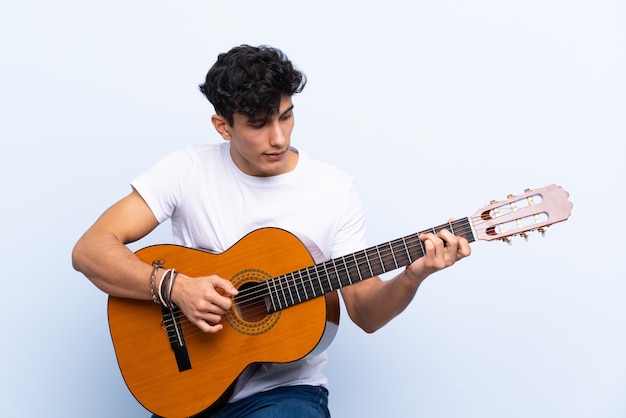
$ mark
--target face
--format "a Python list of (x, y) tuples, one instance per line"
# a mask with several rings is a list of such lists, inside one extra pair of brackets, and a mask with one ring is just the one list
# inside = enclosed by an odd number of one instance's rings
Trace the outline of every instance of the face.
[(221, 116), (214, 115), (212, 121), (216, 129), (224, 139), (231, 141), (231, 157), (240, 170), (249, 175), (262, 177), (278, 175), (291, 171), (297, 163), (297, 154), (289, 151), (290, 143), (290, 136), (294, 126), (293, 106), (291, 97), (285, 96), (281, 98), (278, 112), (266, 120), (255, 120), (241, 114), (233, 114), (233, 127)]

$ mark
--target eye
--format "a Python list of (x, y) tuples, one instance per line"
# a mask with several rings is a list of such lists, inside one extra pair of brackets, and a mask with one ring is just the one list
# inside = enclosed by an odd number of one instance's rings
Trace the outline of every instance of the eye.
[(247, 125), (254, 129), (259, 129), (263, 128), (266, 124), (266, 121), (262, 120), (249, 120)]

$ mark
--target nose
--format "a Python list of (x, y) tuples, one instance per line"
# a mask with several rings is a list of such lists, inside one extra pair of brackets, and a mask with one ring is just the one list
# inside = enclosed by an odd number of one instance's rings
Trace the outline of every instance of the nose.
[(285, 143), (287, 138), (285, 133), (281, 124), (277, 119), (273, 119), (269, 126), (269, 141), (271, 146), (282, 147)]

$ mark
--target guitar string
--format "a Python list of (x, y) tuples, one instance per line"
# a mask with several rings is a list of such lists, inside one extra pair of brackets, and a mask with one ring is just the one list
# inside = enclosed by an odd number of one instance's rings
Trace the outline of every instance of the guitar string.
[[(287, 280), (288, 287), (280, 287), (274, 290), (269, 290), (265, 281), (259, 282), (251, 288), (244, 289), (244, 298), (239, 298), (237, 305), (247, 311), (247, 315), (267, 315), (264, 301), (266, 297), (277, 297), (286, 301), (286, 305), (290, 306), (313, 298), (309, 296), (304, 299), (292, 296), (301, 286), (294, 277), (290, 283), (287, 277), (298, 272), (302, 283), (307, 282), (311, 285), (307, 287), (315, 297), (324, 295), (326, 286), (321, 283), (327, 281), (331, 291), (336, 290), (330, 281), (333, 277), (325, 272), (319, 272), (320, 266), (332, 266), (331, 270), (335, 271), (338, 288), (343, 287), (349, 283), (342, 283), (339, 276), (350, 274), (350, 270), (342, 260), (349, 258), (354, 258), (348, 262), (360, 273), (359, 266), (364, 264), (365, 260), (371, 259), (366, 252), (376, 250), (381, 267), (385, 267), (386, 271), (391, 271), (403, 267), (394, 260), (395, 267), (386, 269), (384, 259), (389, 260), (394, 257), (394, 250), (391, 245), (395, 242), (403, 241), (404, 247), (409, 253), (419, 251), (419, 256), (414, 259), (423, 257), (423, 246), (417, 237), (422, 233), (433, 232), (438, 228), (449, 226), (459, 235), (464, 235), (471, 231), (471, 227), (465, 219), (463, 219), (439, 226), (382, 244), (341, 257), (301, 269), (297, 271), (276, 277), (269, 280)], [(316, 277), (303, 278), (300, 272), (313, 270)], [(250, 310), (249, 306), (258, 305), (257, 310)], [(278, 310), (287, 308), (281, 303)], [(360, 281), (370, 277), (364, 277), (355, 281)], [(294, 303), (289, 303), (287, 297)], [(406, 241), (413, 240), (414, 244)], [(368, 263), (368, 269), (372, 270)], [(309, 272), (306, 276), (312, 276)], [(319, 282), (314, 285), (314, 281)], [(179, 316), (183, 316), (179, 311)], [(337, 265), (336, 261), (340, 261)]]
[[(265, 305), (264, 301), (267, 297), (273, 305), (274, 310), (279, 310), (341, 288), (356, 282), (364, 280), (387, 271), (392, 271), (408, 265), (408, 263), (399, 264), (392, 260), (395, 252), (390, 248), (382, 248), (379, 253), (381, 259), (379, 264), (381, 272), (368, 270), (368, 274), (362, 275), (360, 268), (368, 258), (364, 252), (357, 255), (353, 261), (351, 256), (345, 264), (341, 261), (337, 263), (331, 262), (324, 264), (330, 269), (330, 274), (324, 268), (323, 272), (320, 267), (310, 269), (313, 273), (303, 275), (298, 273), (297, 277), (305, 276), (302, 280), (292, 278), (296, 275), (281, 276), (275, 280), (279, 281), (269, 293), (263, 283), (255, 287), (260, 290), (251, 292), (243, 299), (237, 301), (238, 307), (244, 311), (248, 308), (249, 314), (261, 314)], [(419, 257), (423, 257), (422, 246), (418, 244), (407, 244), (406, 249), (411, 253), (418, 253)], [(353, 281), (348, 278), (353, 275)]]
[[(311, 266), (270, 279), (276, 281), (286, 281), (287, 287), (282, 286), (281, 283), (270, 283), (276, 285), (274, 290), (269, 289), (266, 281), (259, 282), (252, 287), (243, 290), (244, 294), (237, 302), (239, 307), (247, 308), (248, 306), (259, 305), (259, 301), (263, 300), (268, 297), (281, 300), (277, 310), (283, 309), (289, 305), (303, 301), (301, 295), (297, 290), (304, 284), (304, 292), (310, 291), (313, 298), (336, 289), (332, 282), (333, 272), (339, 288), (348, 284), (341, 280), (341, 276), (350, 273), (350, 266), (360, 274), (359, 266), (364, 265), (364, 261), (371, 259), (367, 252), (376, 249), (381, 267), (385, 267), (385, 271), (390, 271), (404, 266), (394, 261), (395, 265), (387, 269), (384, 265), (390, 263), (396, 251), (390, 245), (395, 241), (404, 241), (405, 248), (409, 253), (419, 251), (418, 258), (423, 256), (423, 247), (417, 239), (419, 232), (384, 244), (331, 260)], [(466, 233), (472, 228), (464, 227), (460, 229), (457, 225), (456, 233)], [(307, 300), (312, 297), (307, 294), (303, 300)], [(412, 244), (406, 240), (413, 240), (418, 244)], [(376, 274), (369, 274), (364, 278), (368, 278)], [(368, 264), (371, 273), (375, 273)], [(327, 267), (332, 271), (329, 275)], [(364, 279), (359, 277), (358, 282)], [(295, 278), (296, 273), (300, 279)], [(346, 258), (351, 258), (345, 263)], [(319, 270), (324, 266), (324, 271)]]
[[(327, 287), (319, 282), (327, 282), (332, 279), (333, 271), (329, 274), (318, 271), (322, 267), (329, 267), (337, 273), (340, 273), (334, 276), (343, 287), (349, 284), (340, 282), (342, 274), (349, 273), (350, 269), (346, 264), (354, 268), (353, 270), (360, 275), (361, 271), (360, 266), (363, 266), (371, 270), (370, 264), (365, 266), (365, 262), (373, 258), (367, 254), (374, 250), (378, 251), (376, 264), (380, 265), (385, 268), (383, 273), (404, 267), (409, 264), (397, 265), (395, 255), (398, 251), (398, 247), (409, 252), (408, 257), (410, 257), (410, 253), (417, 249), (420, 254), (415, 260), (424, 256), (422, 242), (417, 238), (421, 233), (430, 232), (435, 229), (443, 227), (449, 224), (445, 224), (422, 232), (413, 234), (400, 238), (350, 254), (323, 262), (292, 272), (276, 277), (270, 280), (279, 280), (284, 278), (288, 280), (286, 276), (299, 274), (300, 279), (291, 278), (291, 283), (295, 282), (302, 281), (302, 275), (298, 273), (305, 271), (313, 270), (317, 277), (304, 278), (312, 285), (304, 287), (312, 290), (316, 297), (322, 295), (316, 294), (315, 289)], [(250, 292), (246, 292), (248, 298), (239, 298), (238, 303), (254, 300), (260, 296), (265, 297), (267, 293), (266, 289), (259, 289), (257, 294)], [(464, 220), (454, 221), (463, 227), (461, 228), (452, 226), (456, 233), (464, 235), (471, 231), (471, 226)], [(283, 291), (291, 294), (293, 289), (302, 287), (301, 283), (296, 283), (292, 286), (285, 287), (279, 287), (278, 292)], [(382, 259), (395, 262), (396, 267), (386, 268), (386, 264)], [(361, 281), (374, 275), (369, 275), (356, 281)], [(256, 287), (263, 287), (266, 281), (258, 283), (261, 285)], [(318, 281), (316, 285), (310, 282)], [(331, 291), (335, 290), (331, 284)], [(408, 242), (410, 240), (415, 243)]]
[[(350, 284), (342, 282), (339, 276), (350, 273), (343, 260), (347, 258), (353, 258), (355, 271), (360, 272), (359, 266), (369, 259), (367, 251), (375, 250), (380, 251), (380, 265), (385, 268), (383, 260), (394, 256), (394, 251), (390, 244), (399, 241), (415, 240), (422, 233), (434, 232), (437, 228), (441, 228), (451, 225), (456, 235), (465, 235), (472, 231), (472, 225), (476, 229), (487, 223), (479, 215), (466, 218), (472, 220), (471, 224), (464, 219), (454, 221), (417, 233), (400, 238), (350, 254), (320, 263), (270, 279), (268, 280), (286, 280), (289, 285), (285, 288), (281, 286), (274, 290), (269, 290), (266, 281), (257, 282), (253, 287), (242, 290), (244, 296), (235, 302), (240, 308), (247, 309), (251, 306), (257, 305), (256, 310), (248, 310), (247, 314), (251, 316), (268, 313), (264, 302), (266, 297), (277, 297), (283, 300), (287, 306), (280, 306), (277, 310), (281, 310), (298, 303), (323, 295), (336, 289), (331, 285), (329, 291), (324, 291), (325, 286), (321, 285), (322, 281), (330, 281), (332, 277), (324, 272), (320, 272), (319, 267), (332, 265), (332, 269), (337, 273), (335, 277), (338, 285), (337, 289)], [(289, 280), (287, 276), (314, 269), (316, 277), (302, 278), (300, 273), (300, 281), (309, 282), (310, 286), (305, 286), (314, 296), (305, 299), (294, 297), (294, 293), (298, 295), (297, 289), (302, 287), (302, 283), (297, 283), (298, 279), (293, 278)], [(406, 243), (406, 250), (410, 252), (418, 249), (420, 254), (415, 260), (424, 256), (422, 242), (418, 238), (415, 244)], [(396, 268), (389, 268), (383, 272), (386, 272), (405, 267), (401, 265)], [(180, 317), (185, 317), (179, 310), (176, 314)], [(321, 290), (322, 294), (317, 294), (316, 289)], [(288, 303), (291, 299), (295, 303)], [(353, 265), (353, 260), (348, 262)], [(365, 280), (362, 278), (355, 281)], [(317, 281), (317, 285), (312, 284)]]
[[(366, 260), (370, 259), (369, 252), (375, 249), (379, 251), (380, 265), (385, 268), (384, 272), (391, 271), (408, 265), (408, 263), (398, 265), (395, 259), (396, 252), (393, 248), (393, 244), (402, 241), (409, 256), (417, 248), (421, 252), (416, 259), (424, 256), (422, 242), (417, 240), (419, 247), (406, 242), (406, 240), (416, 239), (418, 235), (424, 232), (433, 232), (437, 229), (450, 225), (457, 235), (463, 235), (472, 231), (472, 227), (479, 228), (487, 223), (479, 215), (466, 218), (473, 220), (472, 225), (465, 219), (457, 220), (424, 231), (401, 238), (351, 254), (311, 266), (295, 272), (291, 272), (277, 277), (271, 280), (278, 281), (274, 290), (268, 291), (265, 280), (254, 287), (258, 291), (248, 288), (245, 298), (240, 298), (237, 302), (240, 307), (255, 304), (259, 305), (259, 300), (268, 297), (273, 297), (280, 302), (277, 311), (312, 298), (307, 295), (309, 289), (314, 298), (350, 284), (341, 276), (355, 272), (360, 275), (363, 258), (358, 259), (356, 255), (364, 255)], [(392, 258), (396, 266), (389, 268), (384, 264), (390, 263)], [(305, 294), (303, 299), (297, 289), (303, 289)], [(287, 287), (282, 286), (280, 280), (287, 282)], [(335, 287), (332, 283), (333, 278), (339, 286)], [(316, 277), (311, 277), (310, 269), (314, 272)], [(332, 271), (328, 274), (327, 267)], [(304, 279), (301, 272), (305, 272)], [(325, 271), (320, 271), (322, 266)], [(333, 270), (338, 274), (333, 275)], [(295, 277), (297, 272), (299, 279)], [(358, 281), (364, 280), (361, 277)]]
[[(318, 282), (323, 279), (330, 281), (330, 277), (321, 277), (320, 273), (317, 269), (321, 266), (331, 265), (328, 263), (333, 263), (333, 267), (336, 271), (338, 281), (341, 270), (342, 273), (350, 273), (345, 261), (347, 257), (353, 256), (355, 262), (355, 266), (360, 277), (360, 270), (359, 265), (363, 263), (363, 259), (358, 260), (356, 254), (364, 254), (366, 259), (368, 259), (368, 253), (366, 252), (374, 249), (379, 252), (379, 256), (381, 264), (381, 267), (385, 267), (383, 259), (390, 256), (395, 257), (393, 253), (392, 243), (402, 240), (405, 246), (407, 252), (410, 258), (411, 250), (418, 248), (418, 245), (410, 245), (406, 243), (407, 238), (419, 236), (420, 233), (435, 232), (435, 228), (445, 227), (446, 223), (437, 227), (401, 238), (351, 254), (311, 266), (297, 271), (300, 272), (305, 270), (316, 269), (315, 274), (316, 272)], [(475, 231), (480, 229), (486, 223), (486, 219), (493, 220), (490, 212), (485, 211), (480, 214), (457, 220), (448, 223), (452, 228), (455, 235), (460, 235), (472, 232), (472, 237)], [(255, 291), (250, 291), (250, 288), (243, 290), (246, 292), (251, 293), (242, 300), (237, 301), (239, 306), (246, 306), (255, 303), (258, 305), (258, 300), (262, 300), (269, 295), (271, 297), (272, 292), (268, 293), (267, 286), (262, 286), (266, 283), (264, 281), (254, 286), (260, 289)], [(506, 205), (499, 206), (500, 213), (498, 216), (507, 215), (515, 210)], [(512, 235), (516, 235), (523, 232), (537, 228), (530, 227), (516, 231), (512, 231), (507, 234), (502, 236), (501, 238)], [(190, 324), (190, 321), (177, 309), (176, 316), (180, 322)], [(425, 255), (422, 243), (418, 238), (419, 249), (421, 254), (413, 261)], [(187, 335), (204, 334), (200, 329), (194, 326), (195, 331), (191, 332)], [(345, 268), (338, 268), (333, 261), (342, 260)], [(267, 309), (263, 307), (256, 313), (265, 315), (268, 313)], [(291, 275), (297, 272), (292, 272), (269, 280), (274, 280)], [(315, 294), (313, 286), (313, 278), (308, 278), (311, 285), (310, 289)], [(464, 228), (454, 228), (454, 224), (462, 223)], [(287, 291), (293, 299), (291, 290), (293, 286), (288, 286)], [(481, 214), (488, 213), (489, 218), (482, 219)], [(384, 253), (386, 245), (389, 247), (389, 254)], [(346, 283), (337, 282), (343, 287)], [(278, 290), (285, 293), (285, 289), (282, 288)], [(300, 273), (300, 279), (303, 284), (304, 282)], [(471, 220), (471, 223), (465, 221), (465, 219)], [(501, 235), (497, 231), (494, 235)], [(294, 287), (300, 287), (294, 283)], [(274, 291), (274, 297), (278, 294)], [(389, 269), (386, 271), (391, 271), (395, 269)], [(383, 254), (379, 251), (383, 249)], [(494, 236), (493, 239), (499, 239)], [(533, 214), (528, 215), (533, 217)], [(495, 232), (495, 227), (492, 227)], [(398, 265), (398, 268), (403, 267)], [(368, 266), (371, 270), (369, 263)], [(359, 281), (364, 279), (360, 278)], [(311, 299), (310, 296), (307, 300)], [(333, 288), (331, 283), (331, 289)], [(284, 309), (282, 306), (280, 309)], [(478, 237), (473, 238), (478, 239)]]
[[(257, 290), (252, 290), (252, 288), (244, 289), (244, 293), (247, 290), (249, 294), (242, 302), (241, 300), (237, 302), (240, 309), (246, 310), (247, 315), (258, 317), (258, 315), (266, 316), (268, 313), (264, 303), (260, 303), (269, 295), (264, 281), (256, 284), (254, 287), (260, 287), (263, 289)], [(391, 256), (393, 252), (393, 249), (387, 245), (388, 243), (359, 251), (353, 255), (361, 254), (361, 258), (357, 259), (357, 263), (362, 263), (368, 258), (365, 250), (371, 250), (377, 247), (383, 246), (388, 248), (380, 248), (380, 257), (387, 258)], [(417, 240), (414, 244), (407, 243), (407, 251), (419, 250), (420, 254), (416, 259), (423, 256), (423, 248), (420, 241), (416, 238), (422, 233), (415, 233), (407, 236), (403, 238)], [(191, 324), (191, 322), (178, 310), (175, 314), (176, 319), (181, 323)], [(472, 230), (470, 225), (460, 228), (455, 228), (455, 232), (458, 234), (465, 234)], [(186, 331), (186, 336), (191, 336), (204, 333), (199, 328), (195, 327), (193, 328), (195, 329)], [(326, 262), (321, 263), (299, 270), (300, 271), (312, 269), (333, 260), (329, 260)], [(337, 274), (349, 273), (349, 270), (344, 267), (342, 268), (337, 268)], [(255, 305), (260, 306), (254, 310), (247, 307)], [(300, 285), (295, 285), (287, 288), (290, 289), (296, 288)], [(273, 279), (281, 278), (287, 275), (281, 275)], [(326, 277), (321, 277), (317, 279), (329, 279)], [(324, 293), (317, 295), (321, 297)], [(279, 310), (286, 308), (282, 306)], [(343, 258), (340, 257), (334, 260), (336, 260)], [(396, 269), (390, 269), (387, 271), (395, 270)], [(402, 238), (393, 241), (402, 240)], [(384, 262), (380, 260), (382, 264)]]

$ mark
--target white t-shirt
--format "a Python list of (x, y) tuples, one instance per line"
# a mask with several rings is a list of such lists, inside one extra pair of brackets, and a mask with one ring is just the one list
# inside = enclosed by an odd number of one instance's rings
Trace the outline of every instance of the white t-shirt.
[[(299, 153), (298, 163), (292, 171), (278, 176), (260, 177), (246, 175), (235, 165), (230, 156), (230, 142), (217, 145), (193, 145), (167, 156), (158, 162), (148, 171), (134, 180), (132, 184), (146, 202), (159, 222), (171, 219), (174, 243), (217, 253), (224, 252), (251, 231), (265, 227), (276, 227), (284, 229), (299, 237), (307, 246), (318, 262), (342, 256), (365, 248), (364, 216), (361, 203), (352, 177), (343, 171)], [(246, 382), (240, 381), (230, 401), (234, 401), (257, 392), (283, 386), (304, 384), (326, 386), (327, 381), (321, 370), (326, 363), (326, 352), (286, 364), (262, 364)]]

